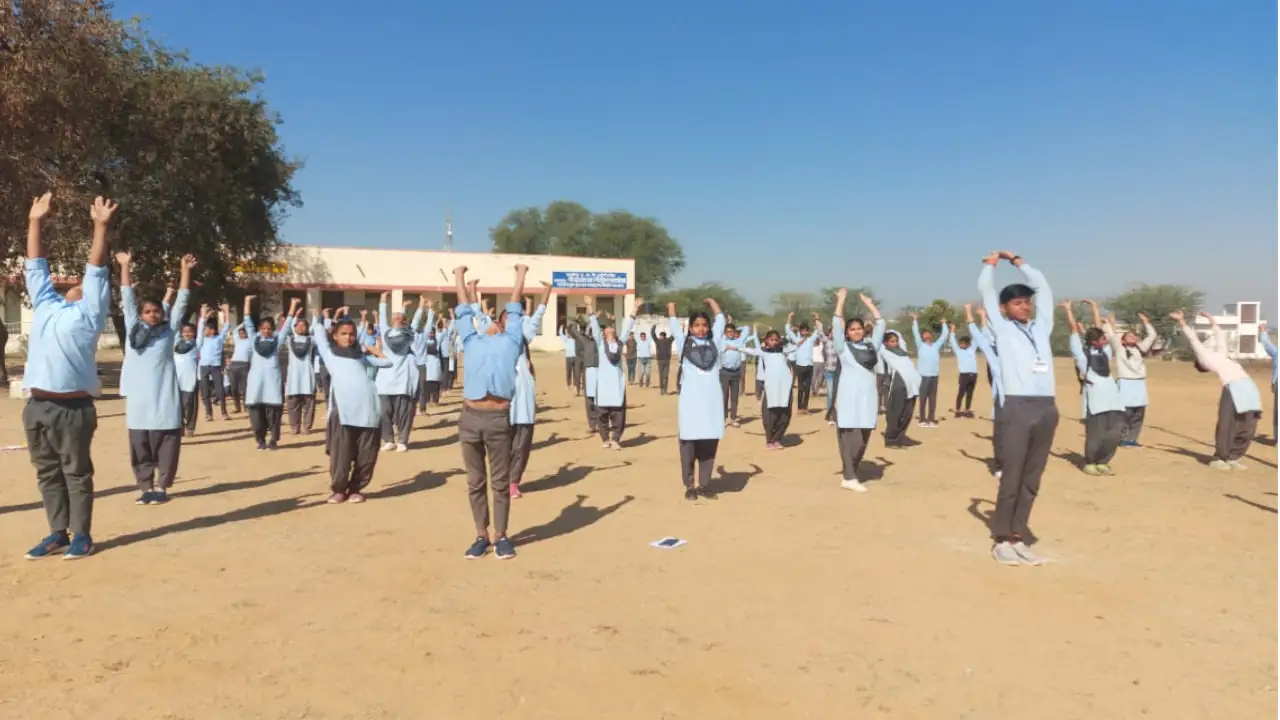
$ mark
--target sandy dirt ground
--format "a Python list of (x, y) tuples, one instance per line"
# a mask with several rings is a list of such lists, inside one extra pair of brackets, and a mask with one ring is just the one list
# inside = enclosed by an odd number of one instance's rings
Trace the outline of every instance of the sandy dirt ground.
[[(174, 502), (160, 507), (135, 507), (121, 399), (103, 400), (94, 451), (98, 490), (95, 525), (98, 554), (82, 562), (24, 561), (21, 556), (47, 529), (25, 452), (0, 453), (0, 718), (186, 719), (545, 718), (1262, 718), (1276, 715), (1276, 448), (1255, 443), (1241, 473), (1208, 470), (1219, 384), (1187, 367), (1153, 362), (1145, 449), (1120, 451), (1114, 478), (1086, 477), (1071, 464), (1084, 443), (1076, 381), (1064, 360), (1057, 367), (1062, 424), (1032, 523), (1046, 566), (1008, 569), (991, 561), (985, 521), (996, 487), (987, 470), (990, 393), (980, 380), (976, 420), (947, 418), (938, 429), (912, 429), (917, 448), (886, 451), (878, 434), (868, 454), (869, 493), (841, 491), (834, 433), (816, 414), (793, 421), (794, 448), (765, 452), (754, 398), (743, 399), (749, 423), (728, 433), (719, 453), (718, 500), (689, 503), (682, 498), (676, 443), (676, 398), (633, 389), (624, 451), (610, 453), (586, 435), (581, 402), (564, 389), (560, 357), (537, 358), (543, 406), (523, 498), (514, 502), (511, 530), (521, 555), (511, 562), (463, 560), (472, 532), (455, 432), (456, 396), (415, 423), (410, 453), (381, 455), (370, 499), (364, 506), (328, 506), (322, 435), (287, 436), (278, 453), (254, 452), (244, 417), (204, 424), (185, 445)], [(20, 401), (0, 399), (0, 445), (20, 443)], [(953, 366), (944, 363), (940, 397), (947, 408), (956, 383)], [(689, 540), (673, 552), (647, 546), (667, 534)]]

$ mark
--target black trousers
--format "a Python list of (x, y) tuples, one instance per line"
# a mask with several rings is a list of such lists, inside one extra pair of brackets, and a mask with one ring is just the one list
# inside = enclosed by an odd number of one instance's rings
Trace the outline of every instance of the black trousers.
[(1224, 387), (1220, 396), (1217, 424), (1215, 430), (1215, 457), (1225, 461), (1238, 461), (1246, 455), (1254, 438), (1261, 413), (1257, 412), (1237, 413), (1233, 399), (1228, 389)]
[(182, 426), (190, 433), (194, 433), (197, 422), (197, 410), (198, 400), (196, 391), (189, 392), (179, 391), (181, 418)]
[(1137, 442), (1144, 425), (1146, 407), (1144, 406), (1126, 408), (1124, 412), (1124, 421), (1122, 429), (1122, 441)]
[(921, 383), (919, 391), (919, 421), (924, 422), (936, 423), (936, 411), (938, 384), (937, 376), (926, 376), (921, 378)]
[(1124, 422), (1124, 414), (1121, 410), (1090, 414), (1085, 420), (1085, 432), (1086, 432), (1084, 457), (1087, 465), (1109, 464), (1114, 457), (1121, 441)]
[(419, 378), (418, 386), (415, 395), (419, 411), (425, 412), (428, 406), (429, 399), (427, 390), (426, 369), (426, 365), (418, 365), (417, 367)]
[(859, 466), (866, 452), (872, 429), (852, 428), (837, 428), (837, 435), (838, 448), (842, 465), (843, 480), (857, 480), (856, 474)]
[(720, 372), (720, 379), (722, 391), (724, 417), (738, 420), (738, 413), (739, 397), (742, 373), (741, 369), (733, 370), (722, 370)]
[(510, 485), (517, 485), (521, 482), (531, 453), (535, 425), (531, 424), (513, 424), (512, 429), (512, 456), (510, 466)]
[(50, 529), (54, 532), (69, 531), (76, 534), (90, 534), (94, 499), (94, 468), (90, 451), (97, 424), (96, 409), (93, 398), (66, 399), (29, 399), (24, 408), (22, 419), (30, 460), (35, 470), (38, 484)]
[(682, 480), (685, 487), (690, 488), (694, 487), (695, 463), (697, 467), (697, 483), (699, 487), (705, 488), (709, 487), (720, 440), (713, 439), (702, 439), (700, 440), (679, 440), (679, 448), (682, 471)]
[(381, 409), (381, 436), (384, 443), (392, 442), (407, 445), (409, 434), (412, 424), (414, 406), (412, 397), (408, 395), (380, 395)]
[(801, 411), (806, 411), (808, 410), (813, 378), (813, 366), (795, 366), (795, 374), (797, 385), (796, 407)]
[(762, 410), (762, 420), (764, 428), (766, 444), (780, 443), (785, 435), (792, 417), (792, 398), (789, 394), (785, 407), (768, 407), (768, 399), (764, 398), (764, 406)]
[(426, 381), (424, 384), (424, 407), (433, 404), (440, 404), (440, 381)]
[(993, 472), (1001, 470), (1003, 466), (1001, 461), (1002, 455), (1002, 433), (1001, 426), (1002, 406), (998, 398), (993, 404), (993, 423), (992, 436), (993, 456), (991, 466)]
[(888, 409), (888, 399), (892, 382), (892, 378), (889, 374), (885, 373), (877, 376), (877, 389), (879, 401), (879, 411), (883, 414), (887, 415)]
[(660, 394), (666, 395), (669, 390), (669, 370), (671, 361), (669, 357), (665, 358), (659, 357), (657, 360)]
[(256, 442), (260, 445), (266, 443), (273, 445), (277, 444), (280, 436), (282, 413), (282, 405), (273, 405), (257, 404), (247, 406), (250, 422)]
[(319, 371), (316, 376), (316, 383), (317, 391), (324, 396), (326, 404), (329, 402), (329, 398), (331, 385), (331, 376), (326, 366), (321, 365)]
[(230, 377), (230, 387), (235, 411), (239, 413), (244, 405), (245, 396), (247, 389), (247, 380), (249, 369), (249, 362), (232, 362), (229, 367)]
[(584, 396), (584, 404), (589, 431), (593, 433), (596, 432), (599, 422), (599, 413), (594, 398), (590, 396)]
[(960, 373), (959, 378), (959, 388), (957, 394), (955, 408), (958, 411), (962, 410), (967, 411), (971, 410), (973, 396), (977, 385), (977, 373)]
[(146, 491), (155, 488), (169, 489), (173, 484), (179, 462), (181, 443), (181, 430), (131, 430), (128, 433), (131, 466), (140, 489)]
[(347, 495), (360, 492), (371, 483), (379, 454), (379, 428), (357, 427), (342, 425), (337, 409), (333, 407), (330, 411), (326, 429), (326, 454), (330, 457), (331, 492)]
[(620, 442), (623, 433), (626, 425), (626, 406), (618, 407), (598, 407), (598, 430), (602, 442)]
[(216, 402), (220, 408), (222, 415), (226, 416), (227, 412), (224, 388), (223, 370), (221, 366), (200, 366), (199, 371), (199, 389), (202, 395), (204, 411), (207, 418), (212, 418), (212, 406)]
[(578, 387), (578, 362), (576, 357), (565, 357), (565, 377), (566, 387)]
[(884, 436), (886, 445), (897, 445), (903, 443), (906, 438), (906, 431), (910, 424), (917, 399), (907, 397), (907, 389), (900, 379), (893, 383), (888, 395), (886, 409), (886, 424)]
[(316, 404), (316, 398), (314, 394), (300, 394), (287, 396), (287, 410), (292, 433), (297, 434), (304, 432), (308, 433), (313, 429)]
[(836, 400), (838, 396), (838, 392), (841, 373), (840, 367), (837, 366), (829, 392), (829, 397), (828, 406), (825, 417), (828, 422), (835, 422), (837, 414)]
[(1000, 412), (1000, 425), (1001, 447), (999, 457), (1003, 473), (1001, 477), (991, 524), (992, 535), (998, 541), (1029, 536), (1029, 517), (1038, 493), (1059, 420), (1059, 414), (1052, 397), (1024, 396), (1008, 396)]

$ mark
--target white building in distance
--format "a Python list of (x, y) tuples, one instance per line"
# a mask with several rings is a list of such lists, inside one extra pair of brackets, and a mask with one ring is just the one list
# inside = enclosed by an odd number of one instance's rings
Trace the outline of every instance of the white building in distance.
[[(1260, 360), (1269, 359), (1259, 339), (1260, 301), (1241, 301), (1224, 306), (1222, 312), (1213, 316), (1225, 334), (1228, 347), (1225, 349), (1228, 356), (1238, 360)], [(1193, 328), (1201, 339), (1207, 346), (1212, 347), (1215, 341), (1210, 322), (1198, 314), (1194, 320)]]

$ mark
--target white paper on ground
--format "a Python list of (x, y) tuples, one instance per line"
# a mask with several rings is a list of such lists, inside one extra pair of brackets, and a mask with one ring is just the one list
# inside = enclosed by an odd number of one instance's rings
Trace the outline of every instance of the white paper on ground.
[(661, 539), (650, 543), (650, 546), (660, 549), (673, 549), (684, 545), (688, 541), (672, 537), (665, 537)]

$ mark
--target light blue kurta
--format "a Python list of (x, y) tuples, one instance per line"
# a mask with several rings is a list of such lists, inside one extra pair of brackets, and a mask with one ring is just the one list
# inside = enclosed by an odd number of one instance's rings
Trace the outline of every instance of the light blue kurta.
[[(882, 345), (879, 348), (879, 355), (884, 362), (892, 383), (893, 376), (901, 377), (905, 385), (908, 398), (918, 397), (922, 377), (908, 355), (901, 355), (891, 352)], [(900, 347), (905, 350), (905, 343), (898, 333)]]
[(1234, 380), (1225, 386), (1230, 394), (1237, 413), (1262, 412), (1262, 402), (1259, 389), (1252, 379), (1247, 377)]
[(614, 408), (625, 407), (626, 379), (621, 349), (634, 324), (634, 318), (628, 316), (624, 321), (621, 331), (615, 334), (615, 339), (611, 346), (619, 353), (619, 365), (611, 365), (606, 353), (606, 340), (595, 316), (594, 314), (589, 319), (590, 326), (596, 342), (599, 356), (599, 364), (595, 379), (596, 405), (603, 408)]
[(1123, 411), (1125, 407), (1121, 400), (1119, 389), (1114, 378), (1097, 374), (1089, 366), (1082, 343), (1078, 335), (1072, 334), (1069, 338), (1069, 346), (1078, 372), (1084, 375), (1086, 381), (1082, 392), (1084, 403), (1082, 410), (1082, 417), (1086, 417), (1112, 411)]
[[(250, 363), (245, 392), (245, 404), (249, 406), (258, 405), (283, 405), (283, 384), (278, 349), (265, 358), (254, 349), (250, 354)], [(246, 317), (244, 325), (252, 341), (261, 336), (254, 326), (254, 318)], [(277, 329), (275, 336), (277, 343), (283, 343), (288, 326)]]
[(598, 372), (598, 368), (594, 367), (586, 367), (584, 377), (584, 390), (586, 397), (590, 398), (594, 400), (597, 396)]
[(913, 320), (912, 325), (913, 337), (915, 341), (917, 353), (917, 370), (923, 377), (938, 377), (940, 370), (940, 353), (941, 349), (950, 337), (949, 325), (944, 324), (940, 336), (931, 342), (925, 342), (920, 333), (918, 320)]
[(315, 349), (329, 370), (331, 382), (327, 404), (326, 416), (340, 405), (338, 410), (340, 424), (351, 427), (374, 428), (380, 426), (381, 414), (380, 402), (375, 382), (369, 377), (368, 368), (386, 367), (390, 362), (367, 354), (358, 359), (335, 356), (332, 352), (329, 337), (317, 321), (310, 330), (315, 343)]
[(294, 352), (295, 345), (300, 348), (302, 344), (293, 331), (293, 319), (287, 319), (284, 345), (288, 363), (285, 382), (285, 396), (301, 395), (306, 396), (315, 394), (316, 389), (315, 374), (315, 360), (318, 356), (313, 340), (311, 348), (300, 359)]
[(963, 374), (977, 374), (978, 370), (977, 361), (977, 349), (973, 343), (971, 335), (970, 345), (965, 349), (960, 346), (955, 333), (950, 333), (949, 342), (956, 359), (958, 373)]
[[(129, 372), (122, 372), (121, 384), (126, 396), (126, 427), (131, 430), (174, 430), (181, 427), (181, 412), (173, 348), (188, 303), (189, 291), (180, 289), (175, 300), (176, 312), (170, 313), (167, 326), (159, 328), (149, 342), (140, 350), (134, 350), (127, 337), (140, 322), (135, 291), (130, 286), (121, 288), (122, 302), (126, 334), (125, 362)], [(194, 358), (196, 351), (190, 353)]]
[[(852, 350), (853, 344), (846, 339), (846, 325), (843, 317), (837, 315), (833, 320), (833, 342), (837, 349), (840, 366), (840, 372), (835, 401), (837, 427), (843, 429), (874, 429), (877, 424), (879, 401), (876, 375), (873, 368), (869, 370), (856, 361)], [(876, 353), (883, 339), (886, 327), (885, 321), (881, 317), (874, 325), (870, 336), (856, 345)]]
[(1127, 408), (1136, 407), (1146, 407), (1148, 403), (1147, 387), (1145, 378), (1136, 379), (1120, 378), (1118, 384), (1122, 404)]
[(757, 377), (763, 377), (765, 399), (764, 403), (766, 408), (786, 408), (791, 406), (791, 392), (794, 381), (793, 373), (787, 362), (787, 352), (768, 352), (761, 349), (743, 346), (741, 349), (743, 353), (758, 358)]
[[(201, 350), (204, 343), (213, 340), (204, 337), (204, 329), (205, 321), (202, 317), (197, 323), (195, 346), (192, 351), (182, 354), (173, 351), (178, 390), (189, 393), (197, 390), (199, 379), (199, 363)], [(181, 340), (179, 327), (178, 333), (174, 338), (175, 345)]]
[(392, 351), (387, 340), (389, 333), (400, 332), (412, 334), (412, 329), (408, 326), (394, 330), (386, 323), (389, 316), (386, 303), (380, 303), (379, 308), (379, 331), (383, 339), (382, 352), (386, 360), (390, 361), (390, 366), (378, 370), (376, 377), (377, 388), (380, 395), (415, 395), (419, 380), (412, 348), (412, 336), (410, 339), (410, 347), (403, 355)]
[[(522, 351), (516, 362), (515, 392), (510, 405), (510, 423), (515, 424), (533, 425), (536, 419), (536, 382), (531, 370), (529, 360)], [(532, 342), (536, 335), (546, 309), (545, 305), (539, 303), (532, 316), (523, 319), (523, 336), (526, 343)]]
[(415, 365), (425, 367), (428, 363), (428, 357), (427, 346), (434, 330), (435, 315), (434, 310), (419, 307), (415, 314), (411, 324), (414, 331), (414, 339), (411, 347)]
[[(721, 440), (724, 435), (724, 398), (719, 376), (725, 354), (725, 336), (726, 318), (719, 312), (714, 318), (709, 337), (701, 339), (689, 336), (689, 341), (696, 345), (714, 344), (718, 351), (716, 362), (709, 370), (701, 370), (681, 354), (682, 382), (678, 404), (678, 436), (680, 440)], [(670, 316), (669, 321), (673, 347), (684, 348), (686, 338), (678, 318)]]
[(1003, 405), (1003, 398), (1002, 381), (1000, 371), (1000, 364), (991, 340), (991, 336), (985, 329), (979, 330), (975, 323), (969, 323), (969, 332), (975, 346), (986, 357), (987, 365), (991, 372), (991, 385), (993, 405)]

